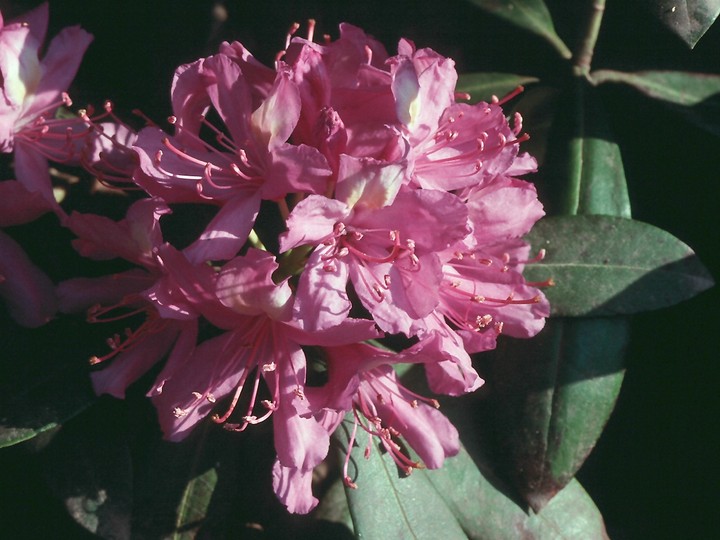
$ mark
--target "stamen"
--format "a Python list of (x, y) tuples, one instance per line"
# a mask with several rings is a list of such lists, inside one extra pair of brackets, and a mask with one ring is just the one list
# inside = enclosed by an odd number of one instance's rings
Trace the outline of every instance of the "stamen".
[(503, 105), (515, 97), (524, 92), (524, 86), (520, 85), (500, 99), (497, 98), (497, 96), (493, 95), (491, 100), (492, 104)]
[(147, 315), (145, 321), (140, 324), (136, 330), (125, 328), (123, 332), (124, 339), (117, 333), (107, 339), (106, 343), (111, 350), (108, 354), (101, 356), (94, 355), (88, 360), (91, 366), (111, 359), (143, 342), (147, 337), (158, 333), (165, 329), (170, 321), (160, 318), (156, 311), (149, 306), (131, 309), (130, 311), (112, 316), (105, 316), (109, 313), (128, 307), (134, 299), (130, 297), (115, 305), (107, 307), (97, 305), (90, 308), (87, 314), (87, 322), (92, 323), (103, 323), (120, 321), (141, 314)]
[(315, 19), (308, 19), (308, 23), (307, 38), (308, 41), (312, 42), (314, 37), (314, 32), (316, 24), (316, 23)]
[(365, 54), (365, 58), (367, 66), (372, 64), (373, 52), (371, 48), (367, 45), (366, 44), (364, 48)]

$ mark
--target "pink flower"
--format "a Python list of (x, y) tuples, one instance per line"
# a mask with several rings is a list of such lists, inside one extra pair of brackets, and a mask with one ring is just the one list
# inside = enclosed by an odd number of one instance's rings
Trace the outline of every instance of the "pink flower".
[(307, 40), (295, 37), (290, 43), (282, 59), (291, 66), (293, 79), (298, 86), (302, 103), (301, 113), (293, 140), (313, 145), (322, 151), (335, 171), (341, 153), (359, 157), (372, 157), (376, 159), (388, 159), (398, 155), (396, 131), (392, 127), (397, 121), (390, 85), (391, 79), (386, 62), (388, 56), (383, 46), (360, 29), (344, 22), (340, 27), (340, 38), (320, 45), (312, 42), (312, 28)]
[(429, 49), (416, 50), (413, 43), (401, 39), (398, 55), (391, 59), (393, 80), (392, 85), (398, 117), (402, 125), (401, 130), (408, 146), (407, 157), (410, 183), (422, 188), (452, 190), (479, 185), (498, 174), (507, 173), (517, 156), (517, 146), (525, 137), (518, 138), (522, 125), (519, 115), (515, 119), (516, 125), (511, 129), (499, 104), (480, 103), (473, 105), (455, 103), (455, 85), (457, 78), (453, 62)]
[[(172, 348), (171, 356), (184, 356), (194, 345), (197, 333), (196, 322), (198, 314), (191, 302), (180, 291), (180, 287), (166, 272), (156, 254), (163, 242), (159, 224), (159, 218), (170, 210), (159, 200), (145, 199), (132, 204), (125, 219), (118, 222), (97, 215), (72, 213), (66, 224), (79, 238), (73, 241), (74, 248), (82, 255), (98, 260), (105, 260), (119, 257), (136, 264), (139, 268), (98, 278), (76, 278), (64, 281), (57, 286), (61, 312), (72, 313), (88, 309), (88, 320), (95, 323), (125, 320), (144, 314), (144, 321), (133, 329), (127, 328), (123, 336), (115, 335), (108, 340), (111, 352), (91, 359), (92, 364), (110, 362), (109, 366), (92, 373), (93, 385), (96, 393), (124, 397), (126, 388), (159, 361)], [(212, 279), (212, 269), (201, 263), (207, 279)]]
[[(177, 136), (172, 139), (156, 128), (145, 128), (139, 134), (135, 147), (140, 159), (140, 166), (135, 178), (136, 182), (150, 193), (171, 202), (212, 202), (222, 206), (194, 247), (189, 248), (195, 256), (209, 260), (228, 260), (236, 254), (245, 242), (257, 216), (262, 199), (277, 200), (292, 192), (324, 192), (330, 172), (326, 160), (317, 149), (304, 145), (294, 145), (287, 143), (300, 115), (300, 102), (297, 89), (284, 72), (278, 72), (269, 93), (257, 109), (252, 109), (252, 90), (238, 64), (222, 53), (183, 67), (177, 77), (173, 92), (182, 94), (176, 119)], [(205, 113), (210, 104), (217, 111), (229, 132), (229, 137), (207, 122), (198, 112)], [(198, 134), (201, 124), (215, 132), (216, 147), (204, 142)]]
[(53, 208), (40, 193), (28, 191), (21, 183), (15, 180), (7, 180), (0, 182), (0, 227), (5, 227), (17, 225), (30, 222), (49, 211)]
[(60, 162), (79, 158), (76, 154), (79, 142), (84, 137), (85, 127), (80, 119), (66, 120), (52, 120), (56, 108), (70, 103), (65, 92), (74, 77), (86, 48), (92, 40), (92, 36), (78, 27), (65, 28), (51, 41), (42, 59), (39, 54), (46, 34), (48, 19), (48, 5), (45, 3), (16, 20), (4, 24), (0, 15), (0, 73), (2, 77), (2, 94), (0, 98), (0, 152), (14, 152), (16, 174), (19, 181), (31, 192), (38, 192), (58, 211), (52, 192), (46, 157)]
[[(313, 418), (313, 411), (305, 395), (306, 361), (302, 346), (336, 346), (378, 336), (371, 321), (349, 320), (327, 331), (310, 333), (297, 328), (290, 317), (293, 297), (287, 281), (275, 285), (271, 277), (277, 266), (272, 255), (252, 248), (245, 256), (236, 258), (222, 267), (215, 283), (215, 291), (220, 307), (202, 312), (211, 322), (227, 331), (198, 345), (187, 357), (170, 360), (149, 393), (157, 409), (161, 426), (166, 437), (171, 440), (182, 440), (196, 423), (212, 412), (216, 401), (231, 393), (233, 397), (230, 405), (224, 413), (214, 413), (213, 420), (231, 431), (241, 431), (272, 416), (278, 460), (275, 471), (278, 495), (291, 511), (308, 512), (317, 501), (302, 490), (301, 496), (295, 482), (302, 482), (327, 453), (330, 434)], [(241, 395), (245, 391), (250, 393), (249, 402), (238, 423), (230, 423)], [(268, 398), (258, 401), (261, 378), (268, 388)], [(175, 266), (173, 271), (187, 274), (188, 269)]]
[(350, 303), (346, 291), (346, 285), (349, 278), (360, 299), (382, 329), (394, 333), (403, 332), (409, 335), (417, 334), (416, 322), (434, 310), (438, 301), (436, 293), (441, 275), (438, 254), (468, 235), (467, 214), (462, 202), (452, 194), (433, 190), (400, 191), (404, 169), (397, 165), (343, 156), (341, 163), (341, 175), (335, 192), (338, 199), (330, 200), (320, 196), (309, 196), (295, 207), (287, 221), (288, 231), (280, 237), (281, 252), (303, 245), (317, 246), (309, 258), (299, 283), (296, 316), (309, 329), (326, 328), (341, 321), (349, 313)]
[[(402, 470), (409, 474), (413, 469), (426, 467), (433, 469), (441, 467), (445, 458), (455, 455), (459, 450), (459, 439), (457, 429), (437, 410), (439, 406), (436, 400), (425, 398), (410, 391), (401, 384), (390, 364), (405, 362), (415, 363), (424, 360), (413, 350), (397, 354), (363, 343), (331, 348), (324, 349), (324, 358), (327, 364), (328, 382), (324, 387), (308, 389), (308, 397), (320, 411), (317, 416), (332, 432), (343, 419), (344, 411), (352, 411), (354, 419), (353, 432), (348, 448), (348, 458), (358, 426), (371, 435), (364, 455), (369, 456), (373, 437), (377, 437), (380, 443)], [(399, 444), (401, 438), (418, 454), (422, 462), (415, 462)], [(345, 482), (352, 487), (356, 487), (345, 472)]]

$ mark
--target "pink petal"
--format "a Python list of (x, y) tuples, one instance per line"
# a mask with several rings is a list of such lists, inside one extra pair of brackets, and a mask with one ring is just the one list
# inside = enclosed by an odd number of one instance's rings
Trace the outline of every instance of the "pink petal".
[(417, 255), (444, 250), (465, 237), (469, 232), (466, 206), (458, 197), (450, 193), (436, 190), (409, 190), (399, 192), (393, 204), (373, 212), (358, 213), (351, 224), (359, 228), (395, 230), (399, 231), (403, 242), (409, 239), (414, 241)]
[(226, 202), (211, 221), (197, 240), (190, 246), (184, 250), (186, 255), (191, 262), (198, 262), (228, 260), (235, 257), (247, 240), (250, 232), (253, 227), (260, 208), (260, 197), (254, 194), (249, 196), (241, 194)]
[(273, 87), (267, 98), (259, 108), (253, 112), (251, 122), (255, 136), (259, 138), (258, 142), (270, 150), (274, 150), (289, 139), (297, 123), (300, 113), (301, 102), (298, 89), (289, 79), (287, 75), (281, 72), (277, 76)]
[(152, 284), (154, 278), (144, 270), (134, 269), (126, 272), (95, 278), (73, 278), (59, 283), (56, 289), (59, 303), (59, 310), (63, 313), (79, 313), (95, 305), (113, 305), (121, 301), (125, 296), (139, 293)]
[(324, 241), (328, 236), (332, 235), (335, 224), (349, 216), (350, 210), (344, 203), (318, 195), (309, 195), (294, 208), (287, 220), (288, 231), (280, 235), (280, 251), (284, 252), (296, 247), (304, 245), (313, 245)]
[[(201, 59), (192, 63), (179, 66), (174, 73), (171, 89), (172, 109), (179, 125), (193, 134), (199, 133), (201, 122), (200, 117), (206, 113), (210, 105), (210, 99), (206, 88), (214, 83), (214, 74), (204, 68), (205, 59)], [(184, 142), (197, 147), (198, 143), (189, 140)], [(182, 129), (177, 135), (182, 139)]]
[(215, 399), (219, 400), (234, 389), (246, 369), (245, 349), (236, 349), (233, 345), (234, 334), (230, 331), (205, 341), (199, 345), (188, 359), (177, 366), (173, 373), (168, 375), (161, 387), (162, 391), (152, 396), (152, 400), (157, 410), (158, 418), (165, 438), (172, 441), (179, 441), (187, 437), (194, 426), (212, 411)]
[[(208, 202), (198, 193), (197, 186), (202, 177), (202, 166), (193, 165), (171, 152), (162, 142), (167, 138), (174, 146), (182, 146), (181, 142), (175, 140), (156, 127), (147, 127), (140, 130), (133, 149), (137, 153), (139, 164), (132, 179), (152, 196), (159, 197), (169, 203), (198, 202)], [(160, 152), (162, 156), (161, 161), (156, 160)]]
[(318, 247), (310, 256), (300, 277), (294, 308), (294, 317), (306, 331), (312, 332), (336, 326), (346, 319), (352, 306), (346, 290), (348, 277), (348, 269), (346, 264), (336, 262), (329, 268), (323, 260), (329, 248)]
[(264, 172), (264, 183), (261, 189), (263, 199), (276, 200), (292, 192), (312, 193), (321, 194), (325, 192), (332, 172), (325, 157), (315, 148), (305, 145), (278, 144), (274, 150), (268, 155), (268, 160)]
[(59, 215), (64, 216), (64, 212), (60, 208), (55, 199), (50, 178), (48, 162), (46, 158), (24, 142), (16, 141), (14, 152), (14, 158), (16, 178), (23, 186), (27, 191), (38, 194), (43, 197), (48, 207), (53, 208)]
[[(279, 461), (283, 466), (311, 470), (326, 457), (329, 446), (329, 435), (321, 425), (311, 416), (300, 416), (310, 412), (307, 400), (302, 396), (297, 394), (298, 385), (303, 385), (305, 380), (305, 355), (298, 345), (288, 342), (281, 358), (277, 361), (279, 373), (270, 373), (265, 376), (271, 395), (278, 395), (277, 408), (273, 414), (274, 441)], [(302, 392), (302, 386), (298, 389)]]
[(0, 227), (4, 227), (26, 223), (34, 220), (38, 217), (51, 210), (51, 207), (43, 196), (37, 192), (30, 192), (21, 184), (14, 180), (9, 180), (0, 182)]
[(277, 459), (273, 466), (272, 474), (273, 482), (273, 488), (278, 498), (287, 508), (290, 513), (305, 514), (309, 513), (320, 502), (312, 494), (312, 485), (313, 469), (305, 470), (294, 467), (284, 467)]
[(180, 333), (170, 354), (162, 370), (156, 379), (152, 388), (145, 394), (149, 397), (157, 396), (162, 393), (165, 383), (172, 378), (174, 374), (190, 357), (193, 352), (196, 345), (198, 334), (198, 325), (196, 320), (182, 323), (176, 323), (180, 329)]
[(8, 25), (0, 30), (0, 74), (3, 78), (2, 85), (3, 102), (1, 106), (9, 109), (14, 113), (8, 116), (8, 121), (12, 124), (26, 111), (25, 100), (34, 90), (42, 74), (38, 57), (38, 50), (42, 42), (32, 36), (30, 28), (26, 26), (16, 25)]
[(180, 329), (177, 325), (171, 324), (158, 333), (149, 336), (145, 339), (135, 344), (128, 350), (117, 355), (110, 365), (99, 371), (91, 373), (91, 377), (94, 391), (99, 395), (108, 394), (120, 399), (124, 398), (127, 387), (142, 376), (166, 354), (178, 336)]
[(253, 135), (250, 129), (250, 120), (252, 112), (252, 107), (250, 91), (239, 65), (224, 55), (216, 55), (207, 59), (204, 65), (206, 69), (211, 70), (215, 77), (215, 84), (208, 89), (212, 104), (227, 127), (232, 139), (240, 143), (250, 140)]
[(256, 315), (265, 314), (274, 319), (283, 319), (291, 302), (292, 292), (287, 280), (275, 285), (271, 275), (279, 267), (273, 255), (257, 249), (250, 249), (245, 256), (235, 258), (224, 266), (221, 270), (217, 280), (216, 295), (223, 304), (237, 313), (245, 315)]
[(54, 285), (46, 275), (32, 263), (23, 250), (12, 238), (0, 231), (0, 297), (4, 298), (11, 315), (20, 325), (32, 328), (41, 326), (51, 320), (57, 310), (57, 302)]
[(459, 336), (436, 316), (427, 317), (427, 322), (430, 332), (423, 337), (419, 343), (411, 348), (409, 352), (413, 353), (415, 361), (420, 361), (424, 362), (429, 387), (435, 393), (456, 396), (474, 391), (484, 383), (472, 366), (472, 362)]
[(529, 231), (532, 227), (544, 214), (542, 205), (537, 198), (537, 194), (533, 184), (508, 177), (496, 177), (494, 181), (484, 185), (472, 191), (468, 198), (467, 206), (470, 220), (473, 226), (475, 236), (481, 245), (486, 245), (513, 238), (521, 237)]
[(405, 168), (398, 164), (381, 162), (370, 158), (359, 158), (343, 155), (340, 159), (340, 166), (335, 197), (349, 206), (367, 210), (375, 210), (392, 204), (396, 197), (404, 181)]
[(42, 60), (43, 76), (35, 92), (30, 110), (34, 113), (42, 111), (59, 100), (61, 93), (68, 89), (75, 76), (87, 48), (93, 39), (92, 35), (83, 30), (78, 26), (63, 29), (50, 43)]
[(192, 264), (183, 253), (177, 250), (169, 244), (164, 244), (157, 249), (156, 257), (165, 275), (151, 288), (144, 292), (144, 296), (149, 300), (154, 303), (163, 317), (175, 319), (184, 319), (196, 317), (199, 312), (219, 327), (229, 327), (233, 325), (222, 324), (228, 319), (228, 312), (232, 315), (231, 320), (235, 321), (234, 313), (221, 304), (215, 293), (217, 275), (214, 269), (204, 263)]
[(134, 203), (128, 210), (126, 219), (116, 222), (103, 216), (73, 212), (65, 225), (79, 237), (72, 244), (81, 255), (99, 260), (104, 260), (120, 257), (150, 269), (155, 266), (153, 251), (162, 241), (159, 221), (161, 216), (170, 213), (170, 209), (160, 199), (143, 199)]

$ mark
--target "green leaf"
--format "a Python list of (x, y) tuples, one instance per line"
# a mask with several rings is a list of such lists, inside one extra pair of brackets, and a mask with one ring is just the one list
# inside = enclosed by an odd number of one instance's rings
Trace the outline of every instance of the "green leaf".
[[(513, 540), (521, 537), (530, 540), (545, 540), (566, 538), (607, 539), (602, 518), (596, 507), (575, 480), (566, 488), (540, 513), (529, 512), (514, 500), (511, 490), (497, 478), (483, 456), (478, 456), (477, 465), (462, 446), (458, 455), (446, 460), (442, 468), (437, 470), (416, 470), (410, 476), (402, 477), (390, 456), (380, 454), (377, 445), (373, 444), (369, 459), (352, 456), (350, 473), (357, 485), (357, 489), (346, 489), (348, 503), (358, 538), (471, 539)], [(345, 446), (348, 440), (347, 426), (343, 425), (334, 435)], [(367, 443), (367, 433), (358, 432), (358, 445), (363, 449)]]
[(690, 48), (694, 47), (720, 14), (720, 2), (716, 0), (645, 0), (654, 16), (658, 18), (668, 29), (682, 39)]
[(494, 474), (482, 457), (474, 461), (462, 447), (458, 455), (447, 460), (442, 469), (425, 472), (430, 482), (457, 518), (468, 537), (472, 539), (515, 540), (519, 538), (530, 540), (552, 540), (581, 538), (585, 540), (608, 539), (600, 512), (578, 482), (574, 480), (566, 487), (540, 512), (527, 511), (514, 500), (509, 489)]
[(712, 97), (720, 94), (720, 75), (703, 73), (668, 71), (654, 71), (624, 72), (612, 70), (598, 70), (591, 73), (591, 80), (593, 84), (598, 85), (609, 82), (624, 83), (632, 86), (650, 97), (675, 104), (686, 106), (695, 106)]
[(352, 520), (345, 492), (345, 488), (342, 480), (336, 480), (331, 486), (321, 500), (318, 506), (314, 512), (315, 519), (338, 524), (340, 526), (344, 527), (350, 537), (355, 538)]
[(612, 318), (550, 319), (541, 333), (531, 340), (506, 339), (500, 342), (494, 359), (489, 365), (494, 404), (491, 420), (500, 443), (500, 455), (505, 456), (505, 469), (516, 487), (535, 510), (541, 509), (565, 486), (570, 482), (595, 445), (614, 407), (623, 378), (623, 359), (630, 332), (625, 317)]
[(493, 0), (468, 0), (483, 10), (496, 16), (506, 20), (519, 27), (541, 36), (551, 44), (563, 58), (568, 59), (572, 58), (572, 53), (557, 34), (554, 27), (551, 15), (545, 3), (541, 0), (507, 0), (503, 1)]
[(526, 238), (535, 250), (546, 249), (546, 257), (542, 263), (530, 265), (524, 270), (528, 281), (543, 281), (551, 277), (556, 285), (544, 290), (550, 302), (552, 314), (556, 316), (588, 316), (628, 314), (669, 306), (691, 297), (713, 285), (712, 277), (689, 247), (668, 233), (653, 226), (633, 220), (616, 217), (587, 215), (550, 217), (539, 221)]
[(599, 70), (591, 73), (591, 82), (596, 85), (607, 83), (621, 83), (629, 85), (646, 95), (662, 102), (672, 110), (694, 124), (720, 137), (720, 75), (703, 73), (668, 71), (657, 71), (623, 72), (611, 70)]
[(198, 527), (206, 517), (207, 512), (218, 478), (216, 468), (211, 468), (193, 478), (188, 482), (177, 510), (176, 531), (173, 535), (173, 540), (186, 540), (194, 538), (197, 532)]
[[(434, 540), (438, 538), (464, 540), (466, 536), (455, 518), (436, 491), (432, 487), (427, 477), (418, 470), (406, 477), (402, 476), (389, 454), (383, 454), (373, 440), (371, 446), (372, 450), (368, 459), (356, 456), (359, 452), (355, 451), (348, 470), (350, 476), (357, 485), (357, 489), (346, 488), (347, 500), (357, 538), (427, 539)], [(346, 449), (349, 439), (347, 421), (335, 431), (335, 436)], [(362, 450), (367, 446), (367, 433), (359, 428), (356, 441)]]
[(501, 98), (514, 90), (519, 86), (535, 83), (539, 81), (537, 77), (506, 73), (488, 72), (486, 73), (469, 73), (460, 75), (456, 87), (456, 92), (466, 93), (471, 96), (470, 103), (475, 103), (481, 101), (490, 102), (494, 96)]
[(620, 151), (606, 121), (604, 109), (593, 88), (586, 87), (585, 80), (576, 79), (559, 100), (564, 105), (557, 108), (557, 115), (552, 121), (553, 125), (547, 150), (545, 167), (539, 171), (538, 192), (548, 214), (600, 214), (630, 217), (630, 205), (625, 174)]
[[(596, 443), (614, 407), (623, 378), (623, 358), (629, 332), (627, 317), (574, 319), (554, 318), (547, 321), (545, 329), (532, 340), (502, 340), (488, 363), (489, 378), (496, 391), (492, 394), (493, 411), (489, 417), (501, 447), (498, 455), (505, 456), (505, 474), (535, 510), (541, 509), (569, 483)], [(579, 79), (568, 90), (567, 98), (561, 101), (566, 107), (555, 120), (545, 177), (553, 180), (551, 190), (544, 184), (544, 193), (553, 195), (547, 209), (570, 214), (600, 214), (630, 217), (630, 205), (621, 154), (605, 120), (605, 113), (596, 95)], [(551, 298), (555, 290), (545, 289)]]

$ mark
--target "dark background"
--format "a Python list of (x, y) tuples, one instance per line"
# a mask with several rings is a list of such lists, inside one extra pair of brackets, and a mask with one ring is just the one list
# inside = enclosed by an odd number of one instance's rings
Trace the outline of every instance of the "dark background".
[[(270, 65), (275, 53), (283, 47), (286, 30), (293, 21), (317, 20), (316, 37), (326, 33), (337, 36), (337, 23), (347, 21), (364, 28), (392, 52), (399, 37), (407, 37), (454, 59), (459, 72), (503, 71), (552, 77), (560, 72), (553, 49), (542, 40), (488, 16), (461, 0), (426, 2), (367, 0), (363, 2), (317, 1), (220, 1), (229, 18), (221, 25), (213, 15), (213, 1), (69, 1), (51, 2), (50, 36), (66, 25), (80, 24), (95, 36), (71, 92), (77, 106), (112, 99), (121, 115), (137, 108), (159, 122), (169, 114), (169, 84), (175, 66), (214, 52), (222, 39), (242, 41), (262, 62)], [(717, 287), (681, 305), (634, 317), (624, 386), (609, 425), (578, 477), (603, 513), (611, 539), (673, 538), (709, 538), (720, 532), (718, 459), (720, 455), (718, 358), (720, 327)], [(720, 139), (671, 115), (659, 104), (642, 98), (632, 90), (613, 86), (602, 90), (624, 158), (634, 217), (665, 229), (694, 248), (716, 279), (720, 276), (718, 190), (720, 178)], [(624, 69), (671, 69), (720, 73), (720, 25), (713, 26), (692, 52), (651, 18), (640, 2), (609, 1), (593, 67)], [(12, 528), (23, 522), (26, 533), (5, 537), (29, 538), (55, 530), (60, 537), (82, 537), (82, 531), (68, 523), (61, 506), (45, 490), (40, 473), (19, 449), (0, 450), (0, 460), (13, 469), (0, 476), (0, 518)], [(551, 2), (558, 31), (572, 49), (585, 2)], [(38, 2), (1, 2), (0, 7), (6, 20)]]

